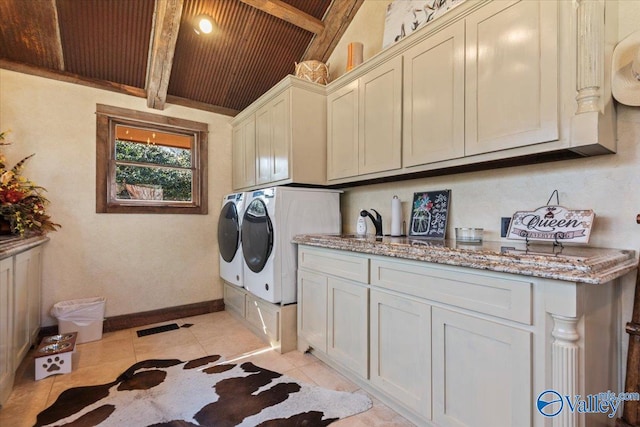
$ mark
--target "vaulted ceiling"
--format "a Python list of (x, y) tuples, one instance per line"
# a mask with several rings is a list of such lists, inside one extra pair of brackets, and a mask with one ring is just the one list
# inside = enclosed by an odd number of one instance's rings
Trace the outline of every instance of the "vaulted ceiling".
[[(4, 21), (0, 27), (0, 68), (76, 83), (146, 98), (148, 107), (163, 110), (166, 102), (233, 116), (250, 104), (288, 74), (293, 74), (295, 62), (311, 59), (326, 61), (364, 0), (46, 0), (0, 0), (0, 13)], [(195, 17), (201, 14), (211, 15), (215, 23), (214, 32), (208, 35), (198, 34), (193, 30)]]

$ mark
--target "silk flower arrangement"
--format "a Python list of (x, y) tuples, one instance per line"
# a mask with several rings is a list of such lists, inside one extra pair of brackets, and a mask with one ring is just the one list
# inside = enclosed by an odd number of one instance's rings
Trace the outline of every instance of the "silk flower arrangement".
[[(6, 159), (4, 153), (0, 152), (0, 221), (4, 219), (4, 231), (21, 236), (42, 235), (50, 231), (54, 231), (61, 226), (53, 222), (46, 212), (46, 208), (49, 202), (43, 195), (46, 189), (37, 185), (23, 176), (21, 174), (27, 160), (36, 154), (31, 154), (21, 160), (9, 169), (6, 165)], [(8, 131), (0, 132), (0, 146), (5, 146), (11, 144), (4, 141)], [(0, 226), (0, 235), (2, 230)]]

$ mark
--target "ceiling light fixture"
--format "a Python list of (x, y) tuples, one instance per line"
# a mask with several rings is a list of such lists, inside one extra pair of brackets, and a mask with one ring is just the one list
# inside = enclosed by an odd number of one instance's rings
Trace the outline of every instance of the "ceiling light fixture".
[(213, 30), (213, 19), (209, 16), (205, 14), (201, 14), (195, 17), (194, 30), (197, 35), (203, 34), (210, 34)]

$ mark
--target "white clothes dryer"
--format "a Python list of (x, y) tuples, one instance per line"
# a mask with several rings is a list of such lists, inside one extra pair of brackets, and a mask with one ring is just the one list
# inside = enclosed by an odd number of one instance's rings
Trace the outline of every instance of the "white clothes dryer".
[(290, 242), (295, 235), (316, 233), (337, 234), (341, 232), (341, 219), (339, 195), (342, 191), (284, 187), (274, 187), (249, 193), (247, 204), (241, 227), (242, 247), (245, 262), (244, 267), (244, 287), (255, 295), (271, 303), (287, 304), (296, 302), (297, 294), (297, 245)]
[(218, 240), (220, 263), (220, 277), (227, 282), (234, 285), (243, 287), (243, 266), (244, 262), (242, 254), (242, 247), (240, 229), (245, 208), (245, 202), (247, 197), (247, 193), (236, 193), (227, 195), (223, 199), (223, 203), (218, 222)]

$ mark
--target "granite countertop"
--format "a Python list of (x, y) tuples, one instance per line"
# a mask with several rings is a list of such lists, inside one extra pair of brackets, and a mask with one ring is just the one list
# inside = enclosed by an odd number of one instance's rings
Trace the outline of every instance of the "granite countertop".
[(22, 237), (11, 235), (7, 236), (0, 236), (0, 259), (7, 258), (21, 252), (23, 252), (36, 246), (46, 243), (50, 239), (45, 236)]
[(299, 235), (294, 237), (293, 243), (311, 246), (435, 263), (567, 281), (594, 284), (606, 283), (637, 268), (638, 261), (633, 250), (608, 249), (579, 246), (567, 246), (554, 249), (552, 244), (531, 244), (527, 251), (524, 242), (485, 242), (478, 244), (458, 242), (453, 240), (435, 241), (406, 237), (387, 237), (377, 238), (371, 235), (364, 237), (352, 235)]

